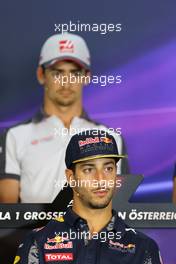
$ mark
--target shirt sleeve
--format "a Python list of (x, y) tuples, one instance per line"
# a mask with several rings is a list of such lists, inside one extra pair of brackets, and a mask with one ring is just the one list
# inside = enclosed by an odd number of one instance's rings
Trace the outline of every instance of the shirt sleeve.
[(31, 232), (27, 237), (24, 243), (20, 244), (18, 248), (16, 256), (14, 260), (14, 264), (40, 264), (39, 255), (39, 251), (38, 246), (36, 241), (33, 237), (33, 235)]
[(6, 131), (1, 134), (0, 135), (0, 179), (8, 179), (10, 178), (19, 180), (20, 178), (20, 166), (17, 155), (17, 144), (15, 139), (12, 133), (11, 134), (11, 129), (7, 129)]

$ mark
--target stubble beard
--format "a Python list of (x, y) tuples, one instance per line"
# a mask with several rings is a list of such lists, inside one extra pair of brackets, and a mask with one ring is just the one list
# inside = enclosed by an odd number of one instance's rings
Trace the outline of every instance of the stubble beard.
[[(99, 201), (94, 201), (94, 198), (86, 197), (85, 196), (83, 192), (81, 195), (81, 199), (82, 201), (86, 206), (87, 207), (91, 209), (101, 209), (105, 208), (109, 205), (112, 200), (113, 194), (114, 194), (114, 190), (111, 190), (113, 191), (109, 194), (108, 195), (104, 202), (101, 202), (101, 200)], [(80, 194), (80, 191), (79, 192)]]

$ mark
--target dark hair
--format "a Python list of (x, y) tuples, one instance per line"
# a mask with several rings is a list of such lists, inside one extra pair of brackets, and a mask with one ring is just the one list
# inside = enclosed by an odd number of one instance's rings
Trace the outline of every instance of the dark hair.
[(43, 73), (45, 73), (45, 69), (46, 69), (44, 65), (41, 65), (41, 66)]
[[(86, 69), (75, 62), (73, 62), (69, 60), (63, 60), (71, 63), (72, 63), (76, 65), (79, 71), (84, 70), (86, 74), (91, 70)], [(42, 63), (41, 67), (43, 71), (44, 74), (46, 69), (45, 64), (43, 64)]]
[(73, 162), (69, 169), (73, 171), (73, 174), (75, 174), (76, 168), (76, 164), (73, 164)]

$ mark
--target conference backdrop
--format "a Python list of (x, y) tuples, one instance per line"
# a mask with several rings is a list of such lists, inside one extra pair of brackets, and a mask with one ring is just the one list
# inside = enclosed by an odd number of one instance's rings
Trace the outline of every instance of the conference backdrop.
[[(76, 29), (73, 33), (80, 34), (86, 40), (91, 52), (92, 75), (102, 76), (98, 83), (94, 82), (84, 88), (84, 107), (92, 118), (113, 128), (120, 128), (127, 148), (131, 174), (144, 174), (144, 179), (129, 201), (149, 203), (160, 202), (166, 203), (171, 202), (172, 198), (174, 164), (176, 160), (176, 143), (175, 139), (176, 125), (176, 35), (175, 31), (176, 25), (176, 2), (171, 0), (142, 1), (138, 0), (130, 1), (79, 1), (41, 1), (27, 0), (5, 1), (1, 0), (0, 17), (0, 61), (1, 65), (0, 76), (0, 126), (1, 130), (31, 117), (42, 105), (43, 88), (39, 85), (36, 79), (36, 71), (41, 45), (49, 36), (59, 32), (59, 24), (75, 24)], [(176, 241), (176, 229), (152, 229), (144, 231), (155, 239), (159, 245), (165, 264), (176, 264), (176, 254), (173, 246)], [(96, 30), (79, 31), (81, 23), (93, 25), (107, 24), (120, 25), (120, 30), (105, 31), (105, 25)], [(120, 76), (121, 83), (108, 83), (104, 76)]]

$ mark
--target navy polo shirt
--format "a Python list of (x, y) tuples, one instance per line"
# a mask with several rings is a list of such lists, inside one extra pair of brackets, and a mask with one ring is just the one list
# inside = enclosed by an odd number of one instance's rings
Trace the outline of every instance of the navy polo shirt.
[(143, 234), (127, 226), (122, 219), (120, 219), (115, 211), (113, 211), (111, 220), (109, 222), (99, 233), (95, 233), (91, 236), (88, 226), (86, 221), (73, 212), (72, 209), (68, 209), (64, 217), (56, 218), (55, 220), (51, 220), (46, 226), (32, 231), (27, 237), (23, 244), (20, 245), (14, 263), (25, 264), (41, 264), (45, 263), (54, 264), (58, 263), (83, 264), (162, 264), (162, 262), (158, 247), (155, 241)]

